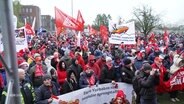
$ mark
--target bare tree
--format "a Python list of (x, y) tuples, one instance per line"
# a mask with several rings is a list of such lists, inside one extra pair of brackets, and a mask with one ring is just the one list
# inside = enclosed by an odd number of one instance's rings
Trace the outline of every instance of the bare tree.
[(160, 16), (158, 14), (156, 15), (153, 14), (153, 11), (151, 7), (144, 6), (141, 8), (135, 8), (133, 13), (136, 18), (135, 25), (138, 30), (142, 33), (143, 33), (146, 38), (147, 36), (155, 27), (159, 25), (160, 20)]

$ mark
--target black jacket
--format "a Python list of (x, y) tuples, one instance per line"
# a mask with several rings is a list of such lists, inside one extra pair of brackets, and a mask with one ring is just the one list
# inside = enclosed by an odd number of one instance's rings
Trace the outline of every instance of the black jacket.
[(131, 69), (125, 66), (122, 68), (121, 76), (122, 80), (122, 82), (124, 82), (130, 84), (132, 84), (132, 79), (134, 78), (135, 74), (133, 73), (135, 73), (134, 69)]
[(72, 59), (72, 64), (69, 68), (70, 71), (71, 69), (74, 73), (76, 77), (77, 83), (79, 82), (80, 77), (80, 73), (83, 71), (81, 66), (78, 64), (76, 65), (75, 63), (76, 59)]
[(59, 92), (57, 88), (53, 82), (52, 83), (52, 87), (45, 86), (44, 84), (41, 85), (36, 92), (36, 104), (48, 104), (48, 99), (52, 97), (50, 96), (53, 95), (58, 96), (59, 94)]
[(62, 86), (61, 93), (62, 91), (62, 94), (68, 93), (74, 91), (78, 89), (78, 84), (74, 81), (73, 81), (70, 79), (67, 80), (66, 79)]
[(141, 97), (143, 97), (143, 99), (152, 99), (156, 97), (156, 89), (155, 88), (157, 84), (158, 86), (159, 82), (159, 76), (153, 75), (145, 75), (144, 72), (141, 72), (142, 76), (140, 80), (141, 89), (140, 94)]
[(51, 61), (51, 66), (55, 68), (56, 70), (57, 68), (57, 66), (58, 62), (54, 59), (56, 58), (52, 58)]
[(108, 66), (106, 65), (105, 64), (101, 72), (100, 79), (100, 83), (111, 83), (113, 79), (115, 82), (116, 78), (116, 72), (113, 66), (111, 69), (108, 69)]

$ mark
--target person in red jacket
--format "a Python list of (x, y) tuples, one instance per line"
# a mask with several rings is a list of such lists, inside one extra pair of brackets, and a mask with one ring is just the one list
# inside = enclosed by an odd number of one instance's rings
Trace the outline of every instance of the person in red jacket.
[(83, 71), (85, 67), (85, 63), (83, 58), (81, 54), (81, 52), (75, 52), (75, 56), (78, 61), (78, 64), (82, 67)]
[(67, 73), (66, 70), (67, 70), (65, 62), (62, 60), (61, 59), (57, 65), (57, 71), (58, 77), (58, 81), (60, 85), (61, 86), (62, 86), (64, 82), (67, 77)]
[(102, 57), (101, 55), (101, 59), (100, 57), (96, 62), (97, 66), (98, 65), (101, 70), (102, 70), (102, 69), (106, 63), (106, 56), (104, 54)]
[(158, 71), (159, 77), (159, 81), (160, 79), (159, 85), (155, 88), (157, 89), (157, 93), (161, 94), (162, 93), (167, 92), (165, 91), (166, 89), (164, 85), (164, 79), (165, 81), (167, 74), (168, 76), (168, 72), (165, 67), (164, 67), (162, 63), (162, 59), (159, 57), (155, 57), (154, 62), (151, 66), (152, 66), (152, 69), (159, 69), (159, 73)]
[(101, 70), (100, 70), (99, 66), (95, 63), (95, 56), (93, 55), (89, 55), (88, 59), (88, 63), (85, 65), (90, 67), (88, 68), (91, 68), (94, 72), (98, 79), (99, 79)]

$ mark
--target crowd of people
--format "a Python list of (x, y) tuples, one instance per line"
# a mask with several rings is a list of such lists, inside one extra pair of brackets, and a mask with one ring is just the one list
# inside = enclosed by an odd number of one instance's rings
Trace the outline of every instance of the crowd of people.
[[(141, 87), (140, 91), (135, 92), (137, 95), (136, 104), (157, 104), (157, 94), (162, 94), (164, 89), (160, 89), (164, 81), (167, 81), (173, 73), (182, 68), (184, 68), (184, 52), (183, 54), (184, 46), (184, 40), (182, 36), (177, 36), (169, 35), (169, 45), (164, 44), (162, 36), (156, 37), (156, 43), (150, 44), (146, 41), (147, 39), (143, 37), (137, 37), (137, 40), (145, 41), (138, 45), (126, 45), (122, 42), (121, 44), (111, 44), (107, 42), (103, 44), (98, 36), (88, 36), (83, 35), (81, 39), (81, 46), (77, 46), (75, 37), (71, 37), (67, 35), (59, 36), (58, 35), (57, 39), (55, 35), (47, 34), (43, 34), (35, 36), (29, 41), (28, 48), (21, 50), (17, 53), (18, 73), (19, 80), (20, 84), (21, 98), (21, 102), (25, 104), (47, 104), (52, 102), (53, 98), (57, 98), (58, 95), (64, 94), (87, 87), (100, 84), (108, 83), (125, 82), (123, 83), (133, 84), (133, 80), (135, 77), (139, 77), (138, 81)], [(5, 99), (7, 96), (7, 87), (6, 72), (1, 62), (0, 65), (0, 76), (1, 104), (5, 103)], [(170, 92), (170, 97), (172, 102), (180, 101), (177, 97), (178, 91)], [(127, 102), (124, 102), (125, 97), (120, 97), (114, 104), (127, 104)], [(1, 55), (6, 54), (3, 52), (1, 52)], [(177, 41), (178, 38), (181, 41)]]

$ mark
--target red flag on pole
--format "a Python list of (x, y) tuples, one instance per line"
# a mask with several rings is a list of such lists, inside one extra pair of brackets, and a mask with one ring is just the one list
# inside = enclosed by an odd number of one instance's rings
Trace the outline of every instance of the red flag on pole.
[(79, 9), (77, 17), (77, 21), (78, 21), (80, 25), (80, 29), (83, 30), (84, 28), (84, 24), (85, 22), (80, 11)]
[(102, 37), (103, 42), (105, 43), (108, 39), (108, 30), (106, 26), (102, 25), (100, 27), (100, 33)]
[(108, 34), (108, 30), (106, 26), (102, 25), (100, 27), (100, 35), (101, 33), (102, 37), (106, 37)]
[(79, 22), (75, 19), (69, 16), (57, 8), (55, 6), (55, 21), (57, 29), (57, 33), (58, 35), (60, 31), (61, 33), (61, 28), (63, 28), (63, 27), (72, 29), (76, 30), (80, 30), (79, 26), (80, 28), (80, 26)]
[(26, 35), (34, 35), (34, 32), (30, 24), (28, 23), (26, 23), (25, 27)]
[(155, 36), (155, 35), (156, 34), (152, 33), (149, 39), (149, 43), (153, 44), (156, 43)]

